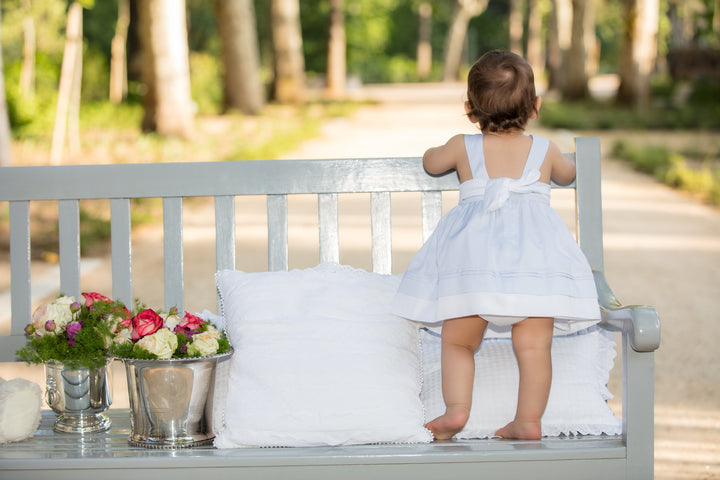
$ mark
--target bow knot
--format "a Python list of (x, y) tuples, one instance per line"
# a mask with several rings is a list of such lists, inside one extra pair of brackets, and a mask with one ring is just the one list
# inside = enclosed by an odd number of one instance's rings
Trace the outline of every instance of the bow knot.
[(507, 201), (511, 193), (527, 193), (537, 191), (533, 187), (540, 177), (540, 171), (535, 169), (518, 179), (503, 177), (491, 179), (487, 182), (485, 189), (484, 202), (484, 210), (487, 212), (494, 211), (502, 207)]

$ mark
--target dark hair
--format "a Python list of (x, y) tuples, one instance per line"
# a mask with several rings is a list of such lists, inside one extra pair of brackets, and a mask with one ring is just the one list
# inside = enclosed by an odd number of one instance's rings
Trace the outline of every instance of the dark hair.
[(536, 95), (533, 72), (530, 66), (522, 57), (510, 52), (498, 50), (494, 50), (485, 54), (472, 66), (468, 75), (468, 85), (467, 94), (472, 114), (478, 118), (481, 130), (492, 132), (505, 131), (518, 129), (523, 130), (535, 108)]

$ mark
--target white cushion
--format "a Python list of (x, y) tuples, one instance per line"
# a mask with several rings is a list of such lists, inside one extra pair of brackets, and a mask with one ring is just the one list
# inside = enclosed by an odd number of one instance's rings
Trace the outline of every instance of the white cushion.
[(308, 446), (383, 443), (430, 442), (433, 436), (424, 428), (425, 418), (420, 398), (421, 370), (419, 334), (416, 324), (390, 314), (390, 303), (399, 284), (399, 277), (371, 273), (334, 264), (324, 264), (314, 268), (284, 272), (245, 273), (238, 271), (221, 271), (216, 274), (229, 339), (235, 350), (231, 360), (225, 409), (225, 429), (216, 435), (215, 446), (221, 448), (252, 446)]
[[(615, 355), (613, 334), (598, 327), (592, 327), (586, 330), (566, 336), (554, 336), (552, 347), (552, 359), (553, 371), (551, 389), (547, 407), (542, 419), (542, 432), (544, 436), (557, 436), (563, 434), (620, 434), (622, 430), (621, 420), (615, 416), (606, 401), (613, 397), (606, 387)], [(514, 419), (517, 402), (518, 370), (510, 339), (485, 338), (475, 356), (476, 369), (471, 413), (468, 423), (455, 437), (463, 439), (492, 437), (495, 431)], [(443, 413), (445, 408), (442, 397), (440, 356), (441, 347), (440, 336), (424, 330), (421, 334), (424, 364), (424, 377), (422, 397), (428, 419), (435, 418)]]

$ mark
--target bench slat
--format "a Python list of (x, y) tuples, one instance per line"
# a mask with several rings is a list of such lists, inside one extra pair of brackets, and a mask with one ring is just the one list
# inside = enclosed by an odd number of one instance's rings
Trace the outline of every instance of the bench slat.
[(331, 262), (339, 262), (339, 237), (338, 214), (338, 198), (337, 194), (318, 194), (318, 201), (319, 239), (319, 257), (320, 263)]
[(79, 219), (79, 202), (76, 200), (60, 200), (58, 203), (58, 221), (59, 243), (60, 271), (60, 290), (62, 294), (72, 296), (76, 299), (80, 299), (80, 242)]
[(268, 227), (268, 271), (280, 271), (288, 269), (288, 230), (287, 207), (287, 195), (267, 195)]
[(111, 216), (111, 248), (112, 270), (112, 286), (113, 298), (121, 301), (126, 305), (133, 305), (132, 287), (131, 222), (130, 200), (126, 198), (110, 200)]
[(11, 335), (24, 335), (24, 329), (31, 317), (31, 287), (30, 262), (31, 258), (30, 241), (29, 201), (10, 201), (9, 206), (10, 237), (11, 295), (11, 311), (12, 316)]
[(236, 261), (235, 256), (235, 201), (234, 196), (219, 196), (215, 198), (215, 219), (216, 241), (216, 266), (217, 270), (228, 269), (234, 269)]
[(371, 220), (372, 242), (372, 264), (373, 272), (383, 274), (392, 274), (392, 253), (391, 230), (391, 195), (389, 192), (371, 193)]
[(165, 312), (169, 311), (171, 307), (176, 307), (181, 315), (184, 310), (184, 292), (183, 259), (182, 220), (182, 197), (177, 197), (163, 198), (164, 249), (164, 284)]

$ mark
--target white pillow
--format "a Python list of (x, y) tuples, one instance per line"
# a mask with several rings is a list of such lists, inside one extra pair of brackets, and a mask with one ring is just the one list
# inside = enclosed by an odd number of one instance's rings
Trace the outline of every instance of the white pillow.
[(254, 446), (310, 446), (376, 443), (407, 443), (430, 442), (433, 436), (424, 428), (425, 420), (420, 394), (422, 379), (418, 325), (389, 313), (391, 301), (399, 283), (399, 277), (371, 273), (334, 264), (324, 264), (314, 268), (284, 272), (245, 273), (238, 271), (220, 271), (215, 276), (222, 303), (229, 339), (235, 350), (231, 361), (225, 411), (225, 429), (215, 437), (215, 446), (219, 448)]
[[(615, 355), (613, 334), (598, 327), (592, 327), (586, 330), (566, 336), (554, 336), (552, 347), (552, 359), (553, 371), (551, 389), (547, 407), (542, 419), (542, 432), (544, 436), (552, 436), (578, 434), (601, 434), (616, 435), (622, 432), (622, 421), (613, 414), (606, 401), (613, 396), (606, 387)], [(517, 402), (518, 370), (511, 339), (484, 339), (475, 356), (476, 370), (473, 391), (473, 403), (468, 424), (454, 437), (462, 439), (493, 437), (495, 431), (514, 419)], [(424, 379), (421, 397), (426, 410), (427, 419), (432, 419), (442, 414), (445, 408), (442, 397), (440, 356), (441, 346), (440, 337), (433, 332), (423, 331), (421, 335), (424, 364)]]

